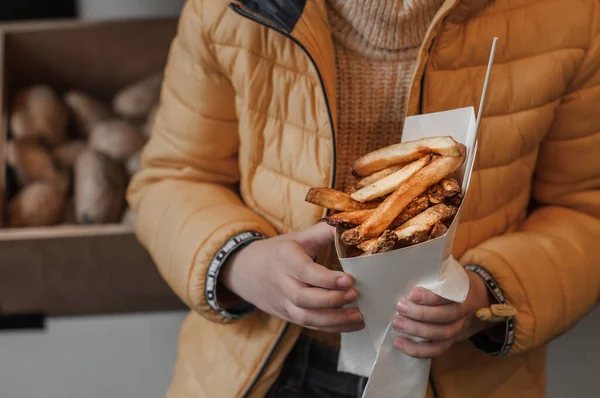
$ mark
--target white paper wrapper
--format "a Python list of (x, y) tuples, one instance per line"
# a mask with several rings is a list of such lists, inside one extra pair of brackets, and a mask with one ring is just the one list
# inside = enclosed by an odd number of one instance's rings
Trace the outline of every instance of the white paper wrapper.
[[(340, 356), (338, 370), (368, 377), (369, 381), (363, 396), (380, 398), (393, 397), (419, 398), (425, 396), (431, 360), (410, 358), (394, 348), (393, 341), (398, 334), (391, 327), (392, 320), (396, 314), (396, 305), (400, 299), (408, 296), (414, 287), (422, 286), (445, 298), (458, 302), (464, 301), (469, 291), (469, 280), (465, 271), (451, 256), (452, 246), (461, 215), (462, 205), (446, 234), (433, 240), (398, 250), (364, 257), (346, 258), (346, 250), (340, 239), (341, 230), (337, 231), (335, 245), (343, 270), (354, 277), (359, 296), (357, 304), (363, 315), (366, 327), (363, 331), (342, 335)], [(477, 126), (473, 107), (415, 116), (406, 119), (402, 142), (433, 136), (451, 136), (458, 142), (467, 145), (467, 156), (464, 164), (455, 174), (465, 195), (468, 189), (476, 151), (476, 138)]]

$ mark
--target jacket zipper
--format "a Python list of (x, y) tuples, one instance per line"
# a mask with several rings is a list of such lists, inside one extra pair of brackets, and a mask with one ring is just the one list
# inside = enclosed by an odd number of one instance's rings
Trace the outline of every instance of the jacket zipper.
[[(286, 31), (265, 18), (248, 11), (236, 3), (231, 3), (230, 8), (239, 15), (277, 32), (283, 35), (299, 46), (309, 59), (316, 71), (323, 94), (330, 124), (332, 143), (332, 159), (330, 183), (330, 187), (334, 187), (336, 172), (336, 141), (334, 128), (334, 124), (329, 101), (323, 79), (321, 74), (314, 59), (304, 45), (298, 40)], [(289, 327), (289, 323), (287, 321), (277, 337), (276, 341), (256, 375), (246, 390), (241, 396), (246, 398), (259, 379), (268, 363)]]
[(263, 17), (250, 12), (235, 3), (230, 4), (230, 8), (240, 15), (275, 31), (283, 35), (300, 47), (310, 60), (317, 74), (324, 97), (326, 107), (330, 124), (332, 143), (332, 159), (330, 183), (330, 187), (333, 188), (336, 174), (336, 142), (333, 117), (331, 111), (331, 109), (324, 82), (320, 71), (313, 57), (301, 42), (286, 31), (267, 20)]

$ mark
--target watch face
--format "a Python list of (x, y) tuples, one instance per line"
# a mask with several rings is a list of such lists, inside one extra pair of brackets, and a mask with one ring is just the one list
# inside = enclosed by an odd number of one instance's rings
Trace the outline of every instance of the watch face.
[(2, 0), (0, 3), (0, 21), (14, 21), (25, 20), (48, 19), (61, 19), (74, 18), (77, 16), (75, 0), (54, 0), (50, 1), (46, 0)]

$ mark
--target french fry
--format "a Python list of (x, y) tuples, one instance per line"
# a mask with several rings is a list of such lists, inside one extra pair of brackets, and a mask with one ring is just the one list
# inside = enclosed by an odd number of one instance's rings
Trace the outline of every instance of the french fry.
[[(430, 205), (429, 200), (426, 196), (419, 196), (410, 203), (390, 225), (387, 229), (395, 229), (427, 209)], [(373, 212), (373, 210), (370, 211)]]
[[(435, 237), (443, 235), (447, 229), (442, 222), (454, 216), (457, 212), (457, 208), (443, 204), (438, 204), (428, 209), (409, 220), (394, 231), (398, 238), (398, 245), (405, 246), (411, 245), (425, 241), (431, 237), (431, 232), (435, 234), (440, 234)], [(366, 252), (371, 252), (377, 244), (379, 238), (374, 238), (356, 245), (358, 248)], [(436, 227), (436, 231), (431, 230)]]
[(443, 235), (448, 231), (448, 229), (445, 224), (441, 223), (443, 222), (438, 221), (431, 229), (429, 232), (429, 240), (434, 239)]
[(421, 243), (426, 242), (429, 238), (429, 236), (428, 231), (418, 231), (418, 232), (401, 240), (399, 238), (398, 245), (399, 247), (403, 247), (412, 246)]
[[(424, 242), (428, 239), (428, 231), (421, 231), (409, 237), (405, 238), (401, 241), (398, 238), (396, 242), (396, 247), (400, 246), (404, 247)], [(377, 242), (380, 238), (373, 238), (373, 239), (360, 243), (357, 247), (358, 249), (363, 250), (363, 253), (370, 253), (374, 250), (376, 250)], [(392, 231), (394, 234), (396, 233)]]
[(363, 178), (357, 182), (357, 186), (361, 188), (368, 186), (383, 178), (384, 178), (396, 172), (404, 167), (404, 165), (395, 165), (382, 170), (381, 170)]
[(395, 232), (390, 230), (386, 230), (380, 237), (375, 240), (374, 244), (369, 247), (369, 250), (364, 252), (362, 256), (386, 252), (394, 249), (398, 243), (398, 238)]
[(359, 226), (355, 228), (347, 230), (342, 234), (342, 241), (347, 245), (354, 245), (380, 235), (409, 204), (413, 200), (431, 186), (435, 184), (453, 172), (461, 166), (465, 158), (466, 148), (463, 144), (461, 147), (461, 156), (454, 157), (443, 156), (434, 158), (430, 163), (418, 172), (408, 181), (400, 187), (392, 194), (384, 200), (367, 220)]
[[(430, 236), (430, 232), (435, 226), (452, 217), (457, 213), (457, 207), (439, 204), (430, 208), (407, 222), (395, 230), (395, 232), (398, 237), (400, 244), (408, 245), (413, 243), (414, 239), (424, 234), (428, 237)], [(442, 227), (437, 226), (438, 231), (433, 231), (437, 234)], [(444, 232), (437, 236), (441, 236)]]
[(463, 199), (461, 195), (456, 195), (445, 199), (444, 202), (445, 204), (450, 205), (457, 207), (459, 207), (461, 204)]
[(350, 186), (345, 189), (345, 193), (350, 194), (350, 195), (357, 191), (361, 189), (362, 188), (357, 185), (354, 185)]
[[(345, 228), (353, 228), (363, 223), (371, 216), (375, 209), (367, 209), (365, 210), (360, 210), (336, 213), (327, 217), (322, 220), (331, 226)], [(392, 223), (389, 228), (393, 230), (429, 207), (429, 199), (425, 196), (421, 196), (413, 200)]]
[(369, 216), (373, 213), (374, 209), (369, 209), (365, 210), (358, 210), (354, 211), (342, 212), (331, 215), (321, 220), (334, 227), (351, 228), (356, 227), (362, 223), (369, 218)]
[(305, 199), (309, 203), (328, 209), (340, 211), (350, 211), (368, 209), (377, 207), (378, 203), (361, 203), (352, 199), (349, 194), (329, 188), (310, 188)]
[(426, 193), (429, 199), (432, 204), (436, 204), (443, 203), (447, 199), (459, 194), (460, 194), (461, 190), (460, 186), (456, 180), (452, 178), (447, 178), (436, 184), (435, 184), (428, 189)]
[(431, 155), (427, 155), (411, 163), (397, 171), (377, 181), (372, 184), (362, 188), (351, 194), (351, 198), (362, 203), (384, 196), (391, 193), (408, 180), (431, 161), (432, 157)]
[(392, 145), (369, 153), (356, 160), (352, 166), (352, 172), (355, 176), (364, 177), (397, 164), (402, 163), (406, 163), (423, 157), (428, 154), (455, 157), (462, 157), (461, 150), (458, 143), (451, 136), (440, 136), (438, 137), (429, 137)]
[(457, 180), (453, 178), (446, 178), (440, 182), (440, 183), (445, 193), (446, 191), (448, 197), (456, 195), (461, 193), (461, 188)]

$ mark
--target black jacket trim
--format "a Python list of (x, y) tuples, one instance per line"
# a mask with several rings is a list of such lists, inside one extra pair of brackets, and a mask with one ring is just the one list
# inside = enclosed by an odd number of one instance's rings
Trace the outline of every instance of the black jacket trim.
[(207, 301), (211, 308), (217, 312), (222, 316), (231, 320), (238, 319), (253, 312), (255, 307), (252, 304), (244, 302), (234, 307), (226, 309), (220, 306), (218, 302), (217, 295), (218, 278), (221, 268), (228, 258), (237, 251), (255, 241), (266, 238), (261, 233), (254, 231), (246, 231), (238, 234), (227, 240), (227, 242), (222, 246), (214, 257), (209, 266), (206, 278), (205, 287), (205, 296)]
[(282, 28), (289, 33), (293, 31), (303, 12), (306, 4), (306, 0), (241, 0), (241, 2), (248, 10), (258, 14), (276, 23)]

